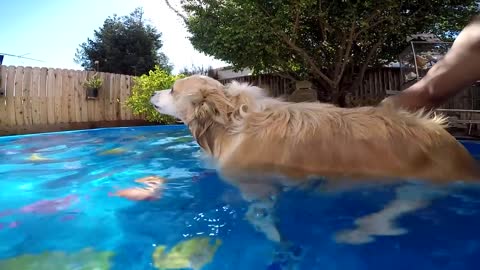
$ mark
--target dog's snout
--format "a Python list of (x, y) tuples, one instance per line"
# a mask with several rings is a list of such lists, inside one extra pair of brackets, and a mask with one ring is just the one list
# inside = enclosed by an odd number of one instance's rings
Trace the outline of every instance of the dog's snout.
[(160, 113), (169, 115), (174, 116), (175, 116), (175, 103), (172, 95), (169, 95), (168, 92), (170, 90), (164, 89), (166, 90), (159, 90), (154, 92), (150, 98), (150, 103), (156, 111), (160, 112)]
[(150, 102), (156, 109), (160, 109), (158, 108), (160, 107), (155, 104), (156, 103), (154, 97), (156, 96), (156, 92), (153, 92), (150, 98)]

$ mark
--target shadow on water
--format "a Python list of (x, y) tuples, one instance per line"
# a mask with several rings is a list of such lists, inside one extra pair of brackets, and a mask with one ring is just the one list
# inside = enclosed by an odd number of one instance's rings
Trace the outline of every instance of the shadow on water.
[[(398, 216), (394, 221), (396, 227), (402, 229), (404, 233), (397, 235), (374, 236), (372, 242), (352, 244), (335, 242), (335, 236), (339, 231), (353, 229), (357, 218), (378, 213), (396, 197), (396, 190), (406, 186), (404, 184), (378, 189), (373, 188), (340, 193), (328, 196), (314, 195), (299, 191), (290, 191), (278, 200), (277, 212), (280, 216), (278, 225), (283, 234), (291, 241), (302, 245), (306, 253), (299, 265), (299, 269), (470, 269), (477, 269), (480, 252), (480, 216), (477, 212), (480, 206), (480, 189), (456, 189), (446, 195), (436, 197), (426, 206)], [(369, 228), (373, 231), (382, 229), (373, 225)], [(388, 220), (388, 213), (381, 217)], [(465, 212), (459, 214), (459, 209)]]
[[(247, 205), (239, 196), (238, 191), (223, 182), (216, 173), (210, 172), (195, 178), (188, 192), (195, 196), (179, 199), (177, 194), (186, 190), (167, 190), (168, 196), (160, 200), (151, 202), (139, 202), (117, 211), (116, 215), (124, 236), (122, 242), (116, 247), (117, 253), (115, 261), (115, 269), (145, 269), (138, 265), (138, 260), (151, 261), (155, 245), (166, 245), (170, 248), (182, 240), (203, 236), (222, 239), (222, 244), (214, 259), (205, 269), (258, 269), (259, 265), (267, 266), (274, 248), (272, 244), (265, 240), (259, 240), (263, 237), (253, 230), (243, 218)], [(255, 246), (250, 245), (255, 242)]]

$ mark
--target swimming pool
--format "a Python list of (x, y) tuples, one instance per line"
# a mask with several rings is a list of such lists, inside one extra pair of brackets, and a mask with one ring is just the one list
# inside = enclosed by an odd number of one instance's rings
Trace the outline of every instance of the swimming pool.
[[(268, 240), (243, 218), (248, 206), (236, 189), (221, 181), (213, 169), (204, 166), (199, 147), (184, 126), (117, 128), (8, 137), (0, 137), (0, 269), (36, 269), (155, 269), (153, 253), (161, 254), (158, 264), (171, 269), (184, 269), (186, 265), (203, 269), (369, 269), (477, 269), (480, 264), (480, 188), (457, 188), (397, 218), (397, 235), (371, 236), (368, 241), (353, 243), (339, 242), (335, 236), (342, 232), (355, 230), (356, 219), (375, 213), (374, 219), (392, 215), (391, 202), (395, 200), (399, 186), (368, 188), (339, 193), (327, 194), (296, 190), (290, 190), (281, 195), (276, 206), (277, 226), (287, 243), (277, 244)], [(136, 186), (135, 179), (154, 175), (167, 178), (161, 199), (150, 201), (133, 201), (110, 195), (116, 190)], [(480, 143), (463, 141), (467, 148), (475, 155), (480, 155)], [(407, 189), (403, 194), (411, 195), (413, 191)]]

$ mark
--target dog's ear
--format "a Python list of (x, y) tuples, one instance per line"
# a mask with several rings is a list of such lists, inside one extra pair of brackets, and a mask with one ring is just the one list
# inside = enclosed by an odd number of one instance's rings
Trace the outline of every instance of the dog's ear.
[(238, 121), (242, 120), (249, 111), (249, 108), (247, 104), (242, 104), (238, 106), (235, 106), (235, 108), (230, 115), (231, 119), (234, 121)]
[(223, 91), (219, 91), (218, 89), (201, 89), (196, 97), (192, 99), (192, 103), (194, 108), (194, 118), (198, 120), (212, 120), (218, 123), (222, 124), (226, 124), (228, 120), (228, 115), (233, 110), (233, 106), (228, 98)]

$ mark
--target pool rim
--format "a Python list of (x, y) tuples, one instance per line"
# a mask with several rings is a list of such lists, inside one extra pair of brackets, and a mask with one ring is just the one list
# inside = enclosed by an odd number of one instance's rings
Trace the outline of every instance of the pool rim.
[(133, 130), (142, 130), (159, 129), (159, 128), (167, 130), (180, 130), (187, 129), (187, 126), (183, 124), (173, 124), (171, 125), (148, 125), (136, 126), (114, 127), (108, 127), (84, 129), (72, 130), (61, 131), (43, 132), (27, 134), (23, 134), (11, 135), (0, 136), (0, 141), (4, 139), (13, 139), (20, 138), (33, 137), (45, 135), (50, 135), (69, 134), (89, 132), (99, 132), (107, 130), (124, 130), (128, 129)]
[[(85, 129), (71, 130), (61, 131), (43, 132), (27, 134), (10, 135), (0, 136), (0, 141), (7, 140), (23, 138), (34, 137), (45, 135), (73, 134), (78, 133), (83, 133), (87, 132), (92, 133), (104, 131), (123, 130), (129, 129), (133, 131), (159, 129), (167, 131), (170, 130), (188, 130), (188, 126), (184, 124), (178, 124), (164, 125), (161, 124), (157, 125), (146, 125), (134, 126), (112, 127), (90, 128)], [(461, 143), (480, 144), (480, 139), (473, 138), (467, 137), (466, 138), (454, 136), (456, 140)]]

